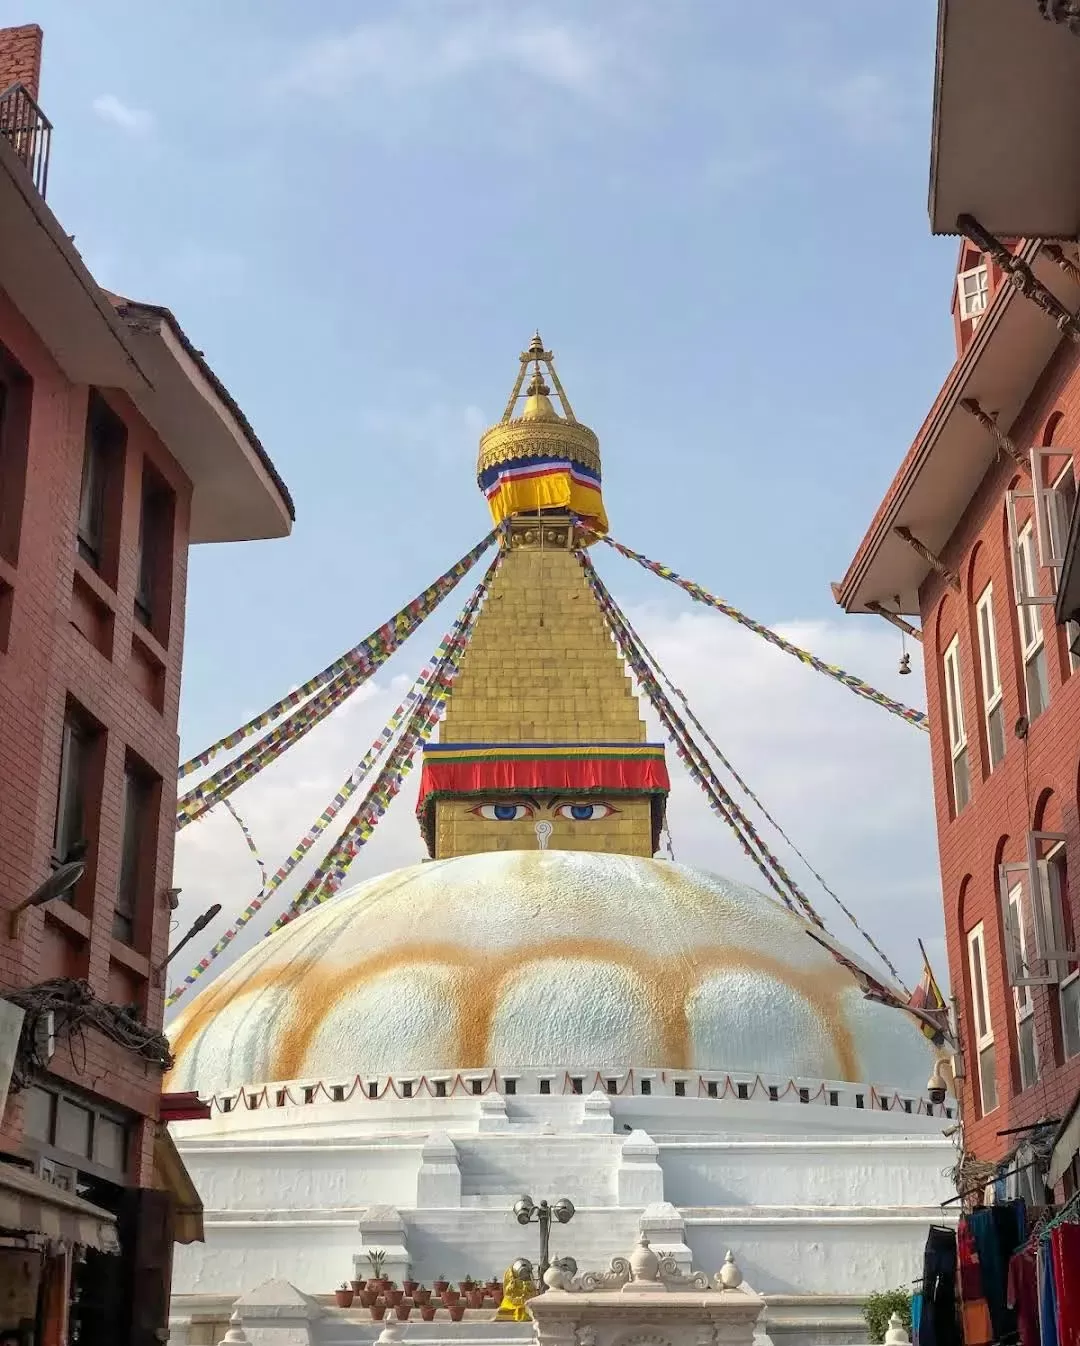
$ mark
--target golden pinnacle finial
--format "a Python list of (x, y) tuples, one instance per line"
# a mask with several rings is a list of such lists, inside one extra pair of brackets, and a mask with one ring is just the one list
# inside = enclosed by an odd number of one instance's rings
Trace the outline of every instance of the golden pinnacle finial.
[(529, 356), (539, 359), (545, 354), (543, 343), (538, 329), (536, 329), (528, 351)]

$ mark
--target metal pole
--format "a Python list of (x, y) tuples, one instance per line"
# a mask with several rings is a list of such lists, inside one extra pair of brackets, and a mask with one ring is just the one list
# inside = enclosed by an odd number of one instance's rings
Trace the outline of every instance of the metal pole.
[(544, 1284), (543, 1277), (549, 1265), (551, 1214), (550, 1206), (546, 1200), (541, 1200), (537, 1212), (537, 1216), (540, 1229), (540, 1257), (538, 1273), (540, 1284)]

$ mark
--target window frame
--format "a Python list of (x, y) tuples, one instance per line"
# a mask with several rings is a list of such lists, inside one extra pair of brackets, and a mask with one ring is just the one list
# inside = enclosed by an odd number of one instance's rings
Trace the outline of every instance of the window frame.
[[(1047, 505), (1048, 521), (1052, 550), (1055, 557), (1064, 558), (1073, 512), (1076, 508), (1080, 487), (1077, 481), (1074, 461), (1069, 454), (1069, 461), (1058, 474), (1049, 488)], [(1080, 656), (1072, 648), (1080, 636), (1080, 622), (1066, 621), (1064, 625), (1068, 666), (1070, 674), (1080, 669)], [(1072, 504), (1064, 513), (1060, 502), (1065, 499), (1067, 494), (1071, 494)], [(1068, 476), (1072, 483), (1071, 493), (1063, 493), (1062, 484)]]
[[(1047, 667), (1045, 633), (1039, 603), (1023, 601), (1021, 594), (1036, 594), (1036, 577), (1037, 557), (1034, 521), (1029, 519), (1016, 534), (1015, 559), (1017, 591), (1017, 622), (1024, 676), (1025, 705), (1028, 721), (1033, 721), (1048, 708), (1050, 701), (1050, 687)], [(1032, 679), (1036, 679), (1042, 701), (1038, 709), (1032, 710)]]
[(163, 643), (167, 644), (172, 582), (172, 568), (175, 545), (175, 492), (150, 460), (143, 457), (137, 547), (136, 584), (133, 609), (136, 621)]
[[(987, 738), (987, 757), (991, 773), (1004, 758), (1007, 746), (1004, 724), (1003, 694), (997, 648), (996, 625), (993, 607), (993, 582), (986, 584), (976, 603), (976, 624), (979, 651), (984, 725)], [(994, 756), (995, 735), (991, 723), (995, 712), (999, 712), (997, 718), (1000, 729), (1001, 754)]]
[(111, 584), (115, 584), (115, 540), (110, 534), (115, 533), (123, 480), (123, 462), (127, 441), (127, 426), (98, 390), (92, 388), (89, 393), (84, 431), (83, 459), (76, 533), (76, 550), (83, 561)]
[[(958, 309), (961, 321), (978, 322), (989, 307), (990, 276), (988, 262), (982, 261), (977, 264), (957, 273), (957, 283)], [(979, 279), (971, 295), (965, 291), (964, 282), (973, 277)], [(971, 300), (982, 301), (980, 307), (974, 307)]]
[[(986, 1106), (983, 1063), (985, 1052), (996, 1047), (991, 1011), (984, 922), (980, 921), (967, 934), (968, 967), (971, 986), (972, 1018), (978, 1069), (980, 1114), (984, 1116), (994, 1111), (1000, 1105), (996, 1079), (996, 1049), (994, 1059), (994, 1070), (991, 1075), (994, 1087), (994, 1098), (991, 1106)], [(977, 960), (974, 954), (978, 949)]]
[[(64, 863), (73, 846), (87, 839), (87, 809), (88, 779), (95, 732), (85, 718), (70, 703), (65, 710), (61, 733), (60, 769), (58, 775), (52, 846), (52, 862), (55, 869)], [(74, 901), (73, 891), (69, 889), (62, 898), (70, 903)]]
[[(951, 768), (953, 804), (955, 814), (959, 814), (971, 799), (970, 766), (968, 752), (969, 747), (963, 710), (963, 690), (959, 648), (959, 634), (955, 634), (947, 645), (942, 658), (942, 663), (945, 685), (946, 715)], [(965, 789), (960, 790), (961, 758)]]
[(144, 933), (141, 928), (140, 891), (144, 886), (148, 862), (148, 848), (156, 843), (155, 812), (156, 780), (146, 768), (130, 758), (125, 765), (123, 782), (120, 861), (113, 914), (112, 938), (132, 948), (139, 948)]

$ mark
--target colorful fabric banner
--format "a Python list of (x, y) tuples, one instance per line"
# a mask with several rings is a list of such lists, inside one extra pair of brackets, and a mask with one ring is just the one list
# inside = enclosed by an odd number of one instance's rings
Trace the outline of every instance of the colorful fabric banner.
[(652, 560), (616, 541), (605, 533), (599, 538), (621, 554), (635, 561), (648, 570), (677, 585), (689, 594), (694, 600), (716, 609), (803, 663), (839, 682), (858, 695), (873, 702), (909, 723), (928, 731), (928, 719), (926, 713), (908, 707), (892, 699), (838, 666), (831, 665), (788, 641), (764, 625), (755, 621), (725, 601), (713, 595), (697, 584), (682, 577), (669, 567)]
[(591, 527), (606, 533), (608, 524), (601, 493), (601, 477), (597, 469), (562, 455), (520, 456), (485, 468), (476, 479), (487, 500), (494, 521), (498, 524), (512, 515), (535, 514), (543, 510), (556, 509), (569, 510), (586, 520)]
[[(288, 857), (268, 881), (260, 859), (264, 882), (260, 892), (236, 919), (217, 942), (167, 998), (165, 1006), (170, 1007), (200, 978), (283, 884), (369, 774), (406, 718), (413, 719), (431, 697), (437, 698), (440, 705), (445, 703), (448, 686), (445, 670), (449, 662), (459, 662), (480, 605), (501, 560), (500, 551), (467, 603), (405, 698), (374, 742), (326, 808), (312, 824)], [(226, 799), (226, 806), (240, 824), (251, 849), (258, 856), (247, 829)], [(277, 929), (284, 920), (271, 928)]]
[(795, 913), (800, 906), (807, 919), (820, 926), (824, 924), (808, 899), (760, 837), (753, 825), (724, 787), (671, 704), (638, 647), (637, 637), (585, 553), (580, 550), (577, 555), (589, 585), (624, 657), (670, 735), (679, 757), (693, 780), (701, 787), (712, 810), (727, 823), (744, 851), (786, 907)]
[(265, 892), (268, 880), (266, 867), (251, 833), (241, 817), (229, 800), (224, 800), (225, 807), (238, 826), (251, 853), (259, 869), (262, 881), (260, 895)]
[(299, 705), (347, 669), (354, 668), (368, 676), (388, 658), (472, 568), (497, 538), (500, 530), (496, 528), (386, 623), (304, 684), (240, 727), (181, 765), (178, 770), (178, 780), (203, 768), (222, 751), (233, 748), (245, 739), (265, 728)]

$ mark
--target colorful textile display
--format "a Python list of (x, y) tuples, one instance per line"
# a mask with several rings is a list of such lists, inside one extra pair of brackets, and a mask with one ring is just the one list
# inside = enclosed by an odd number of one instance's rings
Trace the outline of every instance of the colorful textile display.
[(1050, 1232), (1050, 1251), (1052, 1260), (1057, 1316), (1057, 1346), (1080, 1346), (1080, 1223), (1062, 1223)]
[(919, 1346), (962, 1346), (957, 1313), (957, 1236), (955, 1230), (934, 1225), (929, 1231), (924, 1253), (924, 1263), (922, 1287), (922, 1308), (919, 1327)]
[(544, 510), (570, 511), (586, 520), (592, 528), (605, 533), (608, 525), (601, 493), (601, 476), (598, 469), (562, 454), (517, 457), (485, 467), (478, 475), (478, 484), (487, 500), (495, 524), (513, 515), (536, 514)]
[(443, 599), (473, 567), (500, 534), (496, 528), (386, 623), (304, 684), (246, 723), (181, 765), (178, 770), (178, 780), (205, 767), (220, 752), (234, 747), (247, 738), (272, 724), (348, 669), (364, 670), (364, 677), (371, 675), (435, 609)]
[(838, 666), (831, 665), (788, 641), (769, 628), (755, 621), (722, 599), (713, 595), (699, 585), (682, 577), (669, 567), (654, 561), (603, 534), (600, 539), (624, 556), (628, 557), (659, 576), (674, 583), (686, 591), (694, 600), (716, 609), (807, 665), (848, 687), (854, 693), (871, 701), (917, 727), (928, 729), (927, 715), (894, 700)]
[(957, 1241), (963, 1346), (988, 1346), (994, 1339), (989, 1305), (984, 1292), (982, 1270), (977, 1242), (969, 1220), (962, 1217), (957, 1232)]

